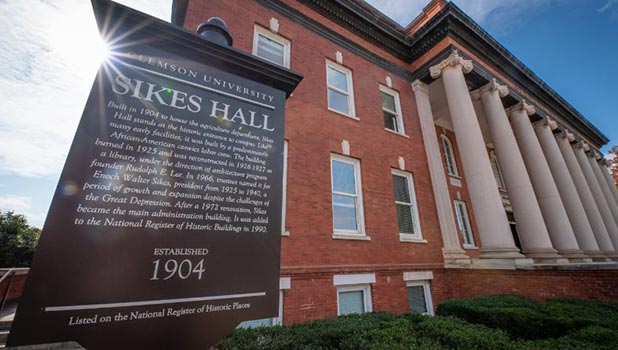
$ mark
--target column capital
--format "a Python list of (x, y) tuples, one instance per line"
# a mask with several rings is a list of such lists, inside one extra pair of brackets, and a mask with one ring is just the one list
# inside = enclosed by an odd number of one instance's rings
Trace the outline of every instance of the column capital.
[(574, 147), (572, 148), (576, 149), (580, 149), (584, 151), (584, 155), (586, 153), (589, 148), (587, 144), (585, 142), (581, 141), (577, 141), (571, 145)]
[(540, 119), (532, 124), (536, 127), (549, 127), (551, 131), (558, 129), (558, 125), (556, 121), (550, 117), (548, 115), (547, 117)]
[(537, 112), (534, 106), (527, 103), (528, 102), (524, 99), (523, 98), (520, 102), (506, 109), (507, 114), (510, 115), (515, 112), (519, 111), (523, 111), (524, 112), (529, 116), (533, 115)]
[(603, 155), (595, 150), (594, 153), (595, 159), (598, 161), (604, 158)]
[(499, 96), (502, 97), (506, 97), (509, 93), (509, 91), (508, 86), (499, 84), (495, 78), (492, 78), (487, 84), (477, 90), (481, 93), (497, 91)]
[(476, 100), (480, 99), (482, 93), (491, 93), (497, 91), (499, 97), (504, 97), (508, 95), (509, 91), (508, 86), (499, 84), (494, 77), (488, 83), (481, 87), (475, 90), (470, 93), (472, 98)]
[(435, 79), (440, 77), (444, 69), (448, 68), (448, 67), (460, 65), (462, 67), (463, 73), (467, 73), (471, 72), (473, 68), (473, 64), (471, 60), (466, 60), (460, 56), (458, 50), (453, 50), (451, 54), (445, 59), (440, 63), (429, 68), (431, 77)]
[(412, 86), (413, 92), (420, 91), (427, 94), (429, 93), (429, 86), (418, 79), (413, 82), (412, 81)]
[(556, 135), (559, 137), (565, 139), (570, 143), (575, 141), (575, 135), (566, 129)]

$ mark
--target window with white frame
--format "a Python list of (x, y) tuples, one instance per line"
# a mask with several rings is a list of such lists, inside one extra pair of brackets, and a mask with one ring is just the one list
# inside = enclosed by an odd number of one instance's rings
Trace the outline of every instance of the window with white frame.
[(392, 178), (394, 193), (398, 227), (401, 238), (406, 238), (419, 240), (422, 239), (419, 218), (418, 209), (415, 196), (414, 183), (412, 174), (398, 170), (392, 168)]
[(282, 325), (283, 323), (283, 306), (284, 290), (290, 289), (290, 277), (284, 277), (280, 279), (279, 304), (278, 317), (276, 317), (245, 321), (241, 322), (236, 328), (253, 328), (269, 326)]
[(282, 197), (282, 214), (281, 231), (282, 235), (289, 235), (289, 232), (286, 227), (286, 211), (287, 207), (286, 203), (287, 199), (287, 179), (288, 157), (288, 141), (286, 140), (284, 141), (283, 160), (283, 174)]
[(464, 247), (475, 247), (471, 226), (467, 209), (466, 202), (458, 200), (455, 200), (454, 203), (456, 216), (459, 229), (462, 236), (463, 242)]
[(410, 281), (406, 282), (408, 300), (410, 313), (424, 314), (433, 315), (433, 306), (431, 298), (431, 293), (429, 283), (426, 279), (423, 281)]
[(505, 183), (499, 163), (494, 151), (491, 151), (490, 156), (491, 164), (497, 184), (499, 189), (506, 189)]
[(342, 315), (359, 313), (372, 312), (371, 284), (376, 282), (376, 278), (374, 273), (368, 273), (364, 274), (351, 274), (333, 275), (333, 283), (337, 288), (337, 295), (338, 315)]
[(452, 144), (450, 140), (447, 136), (443, 134), (441, 138), (445, 160), (447, 173), (451, 176), (459, 176), (454, 151)]
[(372, 310), (371, 289), (369, 284), (362, 284), (356, 285), (341, 286), (337, 288), (338, 298), (338, 315), (359, 314), (373, 311)]
[(354, 102), (352, 82), (352, 74), (351, 70), (327, 60), (326, 65), (327, 79), (328, 109), (351, 117), (355, 118)]
[(360, 169), (360, 163), (358, 160), (332, 154), (331, 157), (331, 173), (332, 195), (333, 221), (334, 233), (341, 234), (364, 235), (363, 211)]
[(385, 127), (387, 129), (393, 131), (397, 133), (404, 134), (404, 130), (403, 123), (399, 94), (395, 91), (384, 86), (380, 86), (380, 90), (382, 103), (382, 107)]
[(290, 41), (260, 26), (256, 25), (254, 31), (253, 54), (268, 61), (279, 65), (288, 68), (290, 67), (290, 51), (291, 45)]

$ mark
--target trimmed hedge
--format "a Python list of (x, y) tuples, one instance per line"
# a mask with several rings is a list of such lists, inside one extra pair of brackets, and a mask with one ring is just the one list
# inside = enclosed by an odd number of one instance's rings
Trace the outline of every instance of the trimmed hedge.
[(544, 350), (562, 349), (585, 350), (618, 350), (618, 303), (556, 299), (541, 303), (515, 296), (493, 296), (469, 300), (449, 301), (438, 306), (438, 313), (444, 316), (398, 315), (383, 313), (373, 313), (343, 316), (284, 327), (279, 326), (237, 330), (216, 346), (221, 350), (286, 350), (290, 349), (307, 350), (471, 350), (523, 350), (527, 349)]
[(413, 350), (448, 349), (512, 349), (509, 338), (505, 332), (478, 325), (469, 324), (461, 320), (417, 315), (408, 315), (398, 316), (386, 313), (368, 313), (368, 314), (344, 316), (285, 327), (278, 326), (236, 330), (229, 337), (218, 344), (218, 350), (256, 350), (260, 349), (279, 350), (297, 349), (302, 350), (324, 350), (328, 349), (351, 350)]
[(497, 296), (482, 297), (471, 300), (456, 300), (444, 302), (438, 306), (437, 314), (443, 316), (453, 316), (473, 323), (482, 324), (492, 328), (507, 330), (513, 339), (520, 338), (530, 340), (556, 338), (571, 334), (586, 327), (595, 326), (618, 330), (618, 306), (614, 303), (594, 301), (580, 301), (564, 299), (550, 299), (544, 303), (538, 303), (522, 297), (501, 295)]

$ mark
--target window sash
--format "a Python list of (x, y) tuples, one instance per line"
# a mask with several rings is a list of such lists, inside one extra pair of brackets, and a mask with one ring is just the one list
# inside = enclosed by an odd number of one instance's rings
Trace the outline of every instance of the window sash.
[[(399, 120), (399, 116), (386, 110), (383, 110), (383, 114), (384, 118), (385, 128), (392, 130), (396, 132), (400, 132)], [(387, 124), (387, 118), (390, 118), (392, 123), (392, 127), (391, 128), (388, 122)]]
[(414, 286), (408, 286), (407, 288), (409, 307), (409, 312), (411, 313), (426, 314), (428, 310), (427, 305), (425, 294), (425, 289), (423, 285), (418, 285)]
[(269, 30), (256, 24), (254, 27), (253, 45), (252, 54), (274, 64), (276, 64), (288, 68), (290, 67), (291, 43), (288, 39), (284, 38), (277, 34), (272, 32)]
[[(352, 72), (348, 69), (328, 60), (326, 62), (327, 104), (329, 110), (330, 110), (356, 119), (355, 114), (354, 106), (353, 87)], [(337, 83), (343, 85), (342, 77), (345, 77), (345, 86), (337, 86)], [(342, 81), (337, 81), (338, 77)], [(337, 76), (338, 74), (342, 76)]]
[[(360, 177), (360, 163), (340, 157), (331, 156), (331, 198), (333, 221), (333, 229), (335, 233), (354, 234), (364, 235), (364, 231), (362, 211), (362, 199)], [(336, 175), (334, 164), (337, 162), (354, 166), (353, 167), (353, 193), (349, 193), (335, 190), (334, 187)], [(336, 208), (351, 208), (351, 206), (341, 203), (335, 203), (335, 197), (338, 196), (354, 199), (354, 228), (342, 228), (341, 226), (337, 226), (338, 222), (336, 214)]]
[(491, 160), (492, 170), (494, 171), (494, 175), (499, 189), (506, 189), (506, 187), (502, 173), (499, 163), (496, 156), (495, 157), (495, 153), (492, 152), (491, 156)]
[(464, 241), (464, 245), (473, 246), (474, 242), (468, 214), (467, 207), (465, 202), (456, 200), (454, 201), (455, 205), (456, 213), (458, 224), (462, 237)]
[[(415, 238), (421, 238), (420, 224), (416, 200), (413, 183), (413, 178), (411, 174), (397, 171), (393, 168), (392, 175), (393, 189), (395, 193), (395, 206), (397, 217), (398, 232), (402, 235), (409, 235)], [(404, 196), (408, 198), (397, 198), (398, 191), (401, 192), (402, 190), (406, 192)], [(402, 182), (397, 182), (397, 178), (406, 180)], [(398, 184), (406, 188), (397, 188)], [(399, 210), (403, 207), (407, 208), (407, 210)], [(405, 215), (405, 218), (400, 217), (400, 215)], [(409, 201), (405, 201), (401, 199), (408, 199)]]
[(266, 60), (277, 64), (283, 66), (285, 62), (285, 45), (262, 34), (258, 33), (258, 38), (256, 54), (257, 56)]
[[(342, 113), (346, 115), (351, 115), (350, 96), (339, 91), (333, 88), (329, 87), (327, 96), (328, 102), (328, 108), (335, 111)], [(336, 100), (333, 95), (333, 97), (331, 97), (332, 94), (341, 96), (345, 101), (345, 105), (341, 107), (337, 106)]]
[(328, 88), (335, 91), (343, 94), (347, 96), (349, 95), (350, 82), (349, 75), (351, 73), (343, 71), (329, 65), (328, 68), (336, 72), (340, 73), (344, 75), (346, 80), (346, 86), (347, 90), (344, 90), (340, 89), (332, 83), (331, 83), (329, 74), (327, 74), (327, 84)]
[(455, 158), (453, 149), (452, 144), (448, 138), (444, 135), (440, 138), (442, 139), (442, 143), (445, 156), (447, 172), (449, 174), (447, 175), (458, 176), (458, 171)]
[[(385, 128), (399, 133), (403, 133), (403, 124), (399, 94), (395, 91), (394, 91), (382, 86), (380, 86), (381, 101), (384, 118)], [(385, 101), (385, 95), (392, 99), (392, 102), (394, 109), (390, 108), (386, 102)], [(387, 115), (392, 119), (393, 128), (388, 125), (387, 120)]]
[[(420, 280), (418, 281), (410, 281), (406, 283), (406, 289), (408, 298), (409, 306), (409, 312), (414, 313), (420, 313), (428, 315), (434, 315), (433, 305), (430, 286), (428, 280)], [(410, 301), (418, 301), (422, 299), (424, 301), (422, 309), (419, 305), (415, 305)], [(410, 296), (410, 289), (416, 291), (415, 299), (411, 300)], [(422, 290), (422, 296), (417, 292)], [(416, 307), (413, 309), (414, 305)], [(421, 289), (417, 289), (420, 287)]]
[[(340, 315), (359, 313), (360, 312), (346, 312), (345, 307), (347, 305), (342, 305), (342, 295), (346, 295), (348, 296), (353, 295), (350, 293), (356, 293), (360, 292), (362, 296), (360, 300), (362, 303), (362, 309), (361, 313), (372, 312), (371, 289), (370, 284), (359, 284), (353, 285), (341, 286), (337, 288), (337, 314)], [(342, 306), (344, 306), (344, 310), (342, 310)]]
[(329, 89), (333, 91), (341, 94), (347, 97), (349, 97), (349, 93), (347, 91), (336, 88), (338, 87), (331, 86), (329, 83), (328, 88)]

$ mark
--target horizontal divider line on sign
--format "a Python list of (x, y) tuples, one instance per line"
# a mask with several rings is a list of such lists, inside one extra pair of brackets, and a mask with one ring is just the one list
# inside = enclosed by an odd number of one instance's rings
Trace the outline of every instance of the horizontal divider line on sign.
[(233, 299), (265, 296), (266, 292), (256, 292), (254, 293), (235, 294), (198, 297), (154, 300), (116, 303), (96, 304), (77, 305), (65, 306), (57, 306), (45, 307), (44, 312), (69, 311), (114, 308), (131, 307), (138, 306), (161, 305), (188, 302), (213, 301), (218, 300)]

